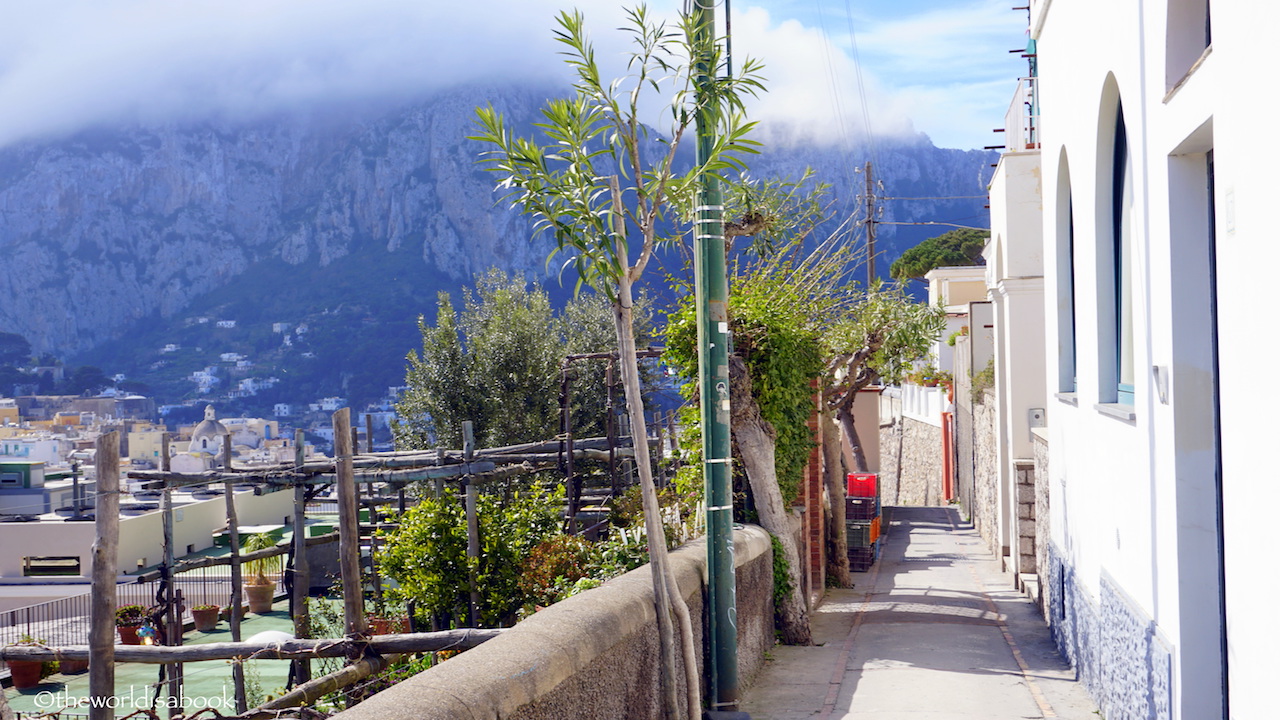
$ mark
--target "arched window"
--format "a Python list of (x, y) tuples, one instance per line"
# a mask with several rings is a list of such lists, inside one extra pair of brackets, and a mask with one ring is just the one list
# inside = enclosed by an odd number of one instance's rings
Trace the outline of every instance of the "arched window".
[(1058, 392), (1074, 393), (1077, 387), (1076, 299), (1075, 284), (1075, 231), (1073, 201), (1070, 172), (1065, 148), (1060, 155), (1057, 191), (1056, 223), (1057, 227), (1057, 252), (1056, 256), (1058, 343)]
[(1115, 322), (1116, 402), (1127, 405), (1134, 404), (1134, 355), (1133, 270), (1132, 265), (1134, 243), (1133, 230), (1133, 175), (1123, 108), (1117, 108), (1112, 168), (1113, 172), (1111, 213), (1114, 260), (1114, 274)]

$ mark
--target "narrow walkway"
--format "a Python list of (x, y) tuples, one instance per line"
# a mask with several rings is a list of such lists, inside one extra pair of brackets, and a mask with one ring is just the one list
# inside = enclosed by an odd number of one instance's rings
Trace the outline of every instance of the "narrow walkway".
[(798, 718), (904, 720), (1021, 720), (1027, 718), (1097, 719), (1096, 708), (1056, 649), (1036, 607), (1013, 588), (972, 527), (962, 524), (956, 507), (894, 508), (884, 509), (888, 528), (881, 558), (868, 573), (853, 573), (855, 588), (831, 590), (812, 618), (815, 647), (776, 646), (763, 670), (745, 694), (742, 708), (755, 720), (793, 720)]

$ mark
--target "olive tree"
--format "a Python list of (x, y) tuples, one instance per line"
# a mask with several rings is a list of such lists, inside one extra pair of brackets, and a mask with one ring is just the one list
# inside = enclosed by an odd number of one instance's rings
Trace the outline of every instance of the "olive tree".
[[(702, 40), (694, 19), (686, 13), (675, 25), (654, 19), (643, 6), (627, 11), (626, 30), (632, 43), (626, 76), (605, 82), (580, 11), (560, 13), (555, 34), (576, 77), (570, 97), (549, 100), (541, 110), (540, 139), (518, 137), (493, 107), (478, 108), (479, 140), (490, 147), (480, 161), (497, 176), (512, 203), (534, 218), (535, 229), (551, 235), (581, 284), (589, 285), (611, 298), (626, 400), (632, 426), (638, 434), (646, 425), (632, 326), (635, 287), (659, 243), (680, 237), (662, 232), (689, 215), (701, 176), (741, 166), (738, 156), (755, 150), (747, 135), (752, 126), (743, 117), (742, 97), (761, 89), (758, 63), (747, 60), (734, 75), (724, 74), (717, 43)], [(677, 716), (674, 636), (670, 614), (673, 609), (680, 626), (688, 696), (685, 708), (691, 719), (701, 714), (700, 683), (689, 613), (668, 566), (664, 536), (646, 442), (634, 442), (644, 508), (662, 653), (664, 700), (670, 716)], [(706, 105), (716, 107), (716, 141), (707, 157), (682, 170), (677, 152)], [(707, 61), (714, 70), (710, 91), (695, 89), (695, 65)], [(661, 131), (649, 129), (642, 109), (652, 101), (664, 107)]]

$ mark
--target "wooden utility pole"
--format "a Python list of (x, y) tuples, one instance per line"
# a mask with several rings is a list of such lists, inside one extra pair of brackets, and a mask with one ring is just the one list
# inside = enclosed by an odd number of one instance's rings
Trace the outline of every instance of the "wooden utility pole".
[(877, 216), (876, 187), (873, 178), (873, 167), (871, 161), (867, 161), (864, 167), (865, 183), (866, 217), (864, 222), (867, 236), (867, 282), (869, 287), (875, 282), (875, 244)]
[[(243, 615), (242, 584), (242, 573), (240, 553), (240, 542), (237, 511), (234, 496), (234, 481), (226, 481), (224, 485), (227, 522), (231, 564), (231, 604), (230, 629), (233, 642), (241, 642), (241, 623)], [(244, 713), (247, 709), (247, 701), (243, 663), (238, 661), (232, 663), (232, 673), (237, 713)], [(226, 471), (231, 471), (231, 435), (224, 435), (223, 454), (223, 464)]]
[(367, 635), (363, 603), (363, 590), (360, 574), (360, 547), (358, 514), (351, 435), (350, 408), (343, 408), (333, 413), (334, 445), (338, 495), (340, 543), (340, 569), (344, 600), (344, 613), (347, 635)]
[[(294, 522), (293, 526), (294, 562), (293, 590), (294, 606), (293, 612), (295, 637), (301, 638), (310, 637), (309, 628), (310, 624), (308, 603), (310, 582), (309, 568), (306, 550), (307, 546), (306, 513), (306, 484), (296, 483), (294, 487)], [(295, 472), (299, 472), (305, 462), (305, 435), (303, 429), (296, 429), (294, 434), (295, 456)], [(311, 679), (310, 662), (306, 659), (295, 660), (294, 671), (294, 679), (297, 684), (303, 684)]]
[(90, 720), (110, 720), (115, 716), (108, 699), (115, 696), (114, 655), (117, 563), (119, 534), (119, 432), (112, 431), (97, 438), (95, 463), (97, 475), (95, 513), (96, 539), (92, 547), (92, 588), (90, 614)]

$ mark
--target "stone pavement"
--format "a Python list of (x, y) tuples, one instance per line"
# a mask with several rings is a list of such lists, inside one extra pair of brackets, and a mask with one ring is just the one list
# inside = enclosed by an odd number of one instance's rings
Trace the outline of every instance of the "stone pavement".
[(971, 526), (962, 523), (956, 507), (885, 507), (886, 537), (881, 559), (866, 573), (853, 573), (855, 588), (830, 590), (812, 618), (815, 647), (776, 646), (753, 685), (744, 692), (742, 707), (755, 720), (791, 720), (801, 718), (865, 720), (1009, 720), (1029, 718), (1098, 719), (1097, 709), (1055, 647), (1037, 607), (1014, 589)]

